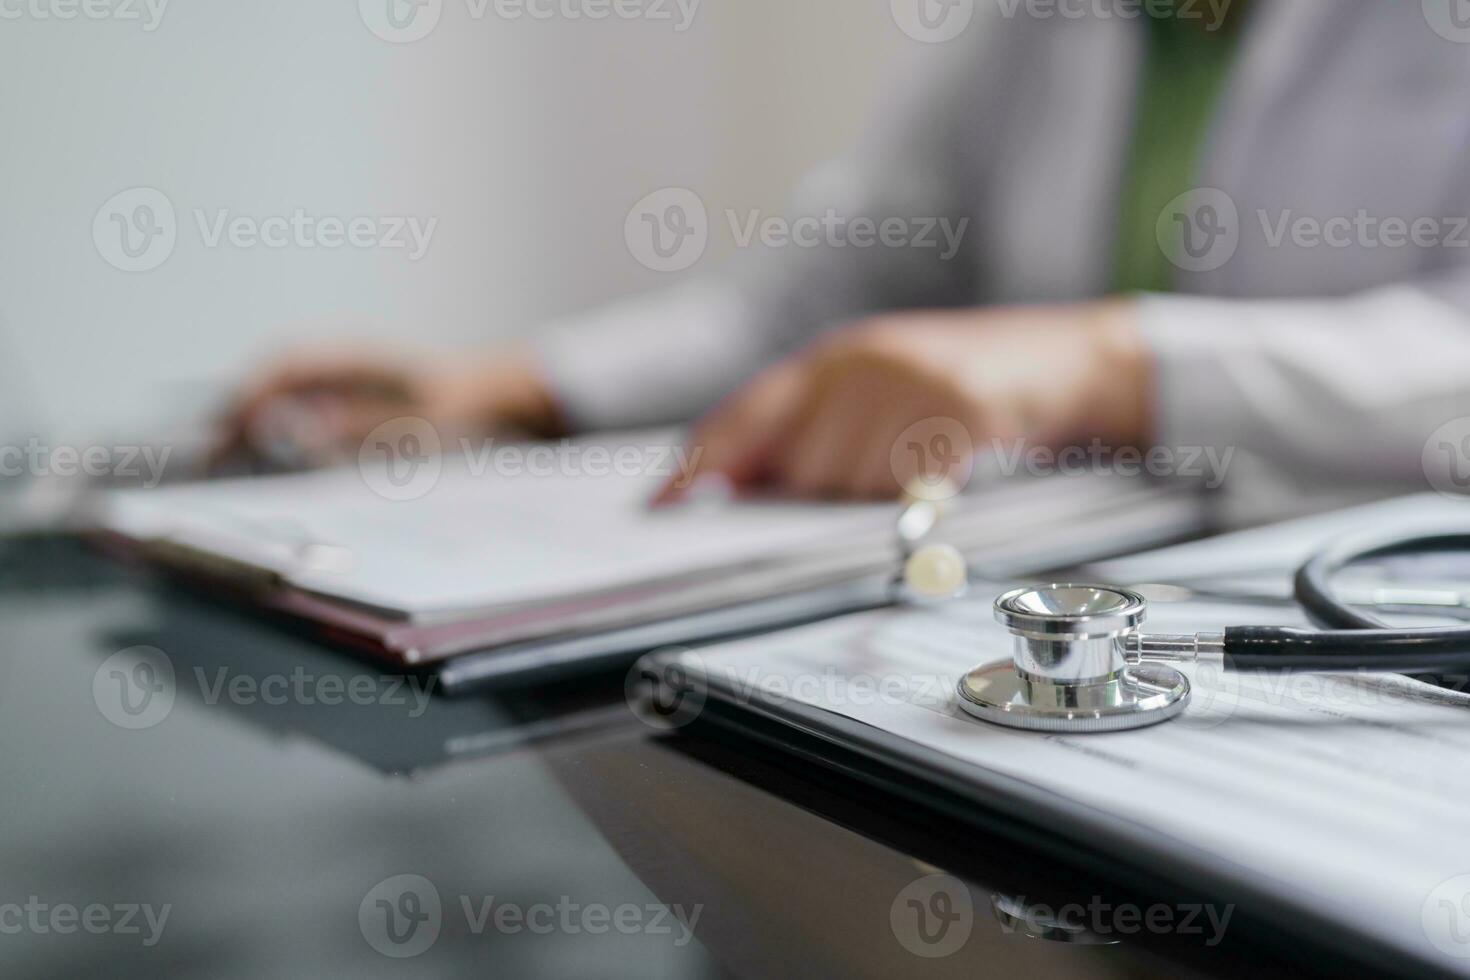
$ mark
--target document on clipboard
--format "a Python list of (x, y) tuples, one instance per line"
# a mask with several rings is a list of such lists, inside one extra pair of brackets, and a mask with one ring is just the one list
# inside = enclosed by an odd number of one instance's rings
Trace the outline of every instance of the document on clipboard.
[[(1009, 658), (1012, 637), (992, 619), (991, 601), (1006, 585), (976, 585), (973, 598), (931, 607), (894, 608), (848, 616), (780, 633), (671, 655), (650, 664), (687, 718), (722, 707), (737, 726), (758, 722), (805, 734), (995, 807), (1045, 814), (1049, 825), (1126, 858), (1168, 867), (1317, 915), (1423, 964), (1470, 975), (1470, 696), (1396, 675), (1236, 674), (1189, 666), (1194, 698), (1182, 716), (1152, 728), (1105, 734), (1030, 733), (981, 723), (956, 704), (955, 682), (978, 663)], [(1429, 511), (1446, 503), (1418, 497), (1306, 521), (1294, 529), (1244, 532), (1240, 548), (1228, 536), (1115, 563), (1141, 574), (1188, 567), (1191, 549), (1229, 573), (1243, 571), (1242, 559), (1263, 554), (1251, 542), (1276, 541), (1275, 556), (1294, 558), (1333, 527), (1361, 527), (1368, 516)], [(1309, 626), (1299, 610), (1268, 588), (1259, 599), (1217, 596), (1151, 604), (1149, 630), (1186, 635), (1244, 623)], [(1282, 540), (1296, 531), (1295, 549)]]
[[(647, 504), (664, 475), (605, 467), (600, 471), (478, 472), (446, 456), (437, 480), (412, 499), (394, 499), (356, 469), (117, 492), (106, 497), (95, 523), (100, 534), (119, 549), (174, 569), (197, 583), (242, 592), (250, 602), (318, 627), (329, 639), (398, 664), (444, 666), (446, 689), (612, 667), (657, 646), (732, 635), (878, 605), (888, 600), (899, 562), (894, 524), (898, 505), (724, 500), (654, 510)], [(1090, 475), (1072, 479), (999, 481), (953, 502), (943, 535), (986, 567), (1021, 570), (1116, 554), (1197, 532), (1206, 522), (1207, 507), (1194, 486)], [(586, 461), (593, 445), (611, 460), (630, 447), (640, 460), (679, 441), (673, 433), (639, 433), (544, 448)]]

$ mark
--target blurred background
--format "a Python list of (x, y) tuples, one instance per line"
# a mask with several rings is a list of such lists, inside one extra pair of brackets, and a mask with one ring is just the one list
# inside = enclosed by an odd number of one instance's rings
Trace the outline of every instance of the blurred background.
[[(346, 334), (460, 345), (534, 329), (538, 323), (668, 281), (635, 260), (624, 244), (623, 223), (635, 201), (665, 186), (689, 187), (707, 201), (713, 226), (725, 208), (777, 209), (802, 173), (848, 144), (887, 85), (933, 48), (902, 33), (886, 0), (645, 0), (641, 8), (668, 19), (507, 18), (505, 0), (329, 0), (94, 0), (93, 15), (66, 0), (17, 0), (0, 11), (0, 59), (19, 83), (0, 103), (0, 128), (9, 147), (0, 194), (0, 317), (9, 351), (7, 414), (17, 405), (55, 440), (151, 435), (199, 420), (252, 363), (291, 343)], [(299, 209), (310, 217), (438, 220), (422, 258), (410, 248), (281, 248), (208, 241), (224, 220), (290, 217)], [(120, 270), (94, 241), (94, 219), (114, 195), (138, 188), (160, 192), (175, 211), (178, 237), (164, 262), (147, 271)], [(695, 272), (717, 268), (732, 236), (717, 232)], [(385, 16), (395, 10), (400, 23), (434, 24), (425, 37), (408, 42)]]

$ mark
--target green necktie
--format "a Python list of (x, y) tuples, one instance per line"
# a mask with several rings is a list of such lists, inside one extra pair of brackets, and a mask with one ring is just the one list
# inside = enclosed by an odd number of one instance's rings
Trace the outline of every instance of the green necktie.
[(1238, 43), (1240, 0), (1236, 1), (1230, 18), (1215, 30), (1208, 30), (1204, 22), (1173, 17), (1145, 17), (1146, 54), (1135, 104), (1128, 163), (1120, 190), (1113, 286), (1115, 293), (1171, 291), (1175, 270), (1157, 241), (1156, 228), (1162, 210), (1173, 198), (1194, 188), (1204, 140)]

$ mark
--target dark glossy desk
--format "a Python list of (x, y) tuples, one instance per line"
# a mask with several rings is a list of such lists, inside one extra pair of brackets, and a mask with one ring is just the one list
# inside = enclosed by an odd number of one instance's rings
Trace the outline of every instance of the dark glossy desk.
[[(0, 548), (0, 612), (5, 646), (0, 675), (0, 971), (5, 976), (375, 977), (379, 976), (596, 977), (807, 976), (1170, 976), (1237, 972), (1245, 961), (1276, 954), (1252, 937), (1233, 934), (1218, 948), (1153, 935), (1104, 946), (1039, 940), (992, 914), (991, 895), (1071, 891), (1107, 897), (1110, 885), (1068, 872), (999, 838), (985, 839), (779, 753), (712, 735), (660, 736), (624, 706), (621, 677), (536, 696), (415, 703), (410, 686), (390, 689), (374, 668), (223, 606), (144, 583), (67, 541), (30, 541)], [(957, 952), (939, 958), (916, 955), (892, 918), (906, 886), (941, 869), (963, 876), (974, 899), (974, 922)], [(162, 650), (175, 671), (172, 707), (145, 727), (120, 727), (106, 666), (114, 652), (141, 645)], [(383, 938), (392, 912), (400, 939), (430, 911), (419, 879), (430, 882), (440, 901), (438, 937), (419, 954)], [(699, 914), (689, 939), (669, 907)], [(161, 929), (151, 928), (142, 907), (169, 914)], [(135, 907), (132, 933), (122, 928), (127, 906)]]

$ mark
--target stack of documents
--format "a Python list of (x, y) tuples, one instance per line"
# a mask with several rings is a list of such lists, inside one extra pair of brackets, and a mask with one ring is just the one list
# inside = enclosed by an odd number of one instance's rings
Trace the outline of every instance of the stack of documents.
[[(428, 665), (477, 654), (444, 669), (446, 687), (546, 670), (584, 668), (603, 658), (873, 606), (886, 600), (897, 569), (896, 504), (854, 505), (725, 500), (654, 509), (648, 505), (659, 477), (575, 474), (500, 476), (447, 466), (430, 490), (414, 500), (390, 500), (355, 468), (280, 477), (115, 492), (106, 498), (95, 523), (107, 540), (208, 584), (243, 591), (251, 601), (313, 624), (334, 640), (402, 665)], [(1193, 487), (1091, 476), (1050, 480), (1011, 480), (957, 500), (939, 536), (995, 567), (1018, 571), (1124, 552), (1196, 531), (1204, 522), (1205, 506)]]

